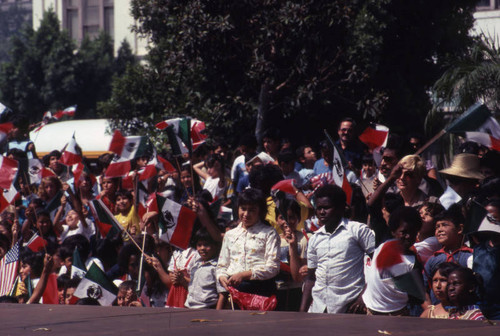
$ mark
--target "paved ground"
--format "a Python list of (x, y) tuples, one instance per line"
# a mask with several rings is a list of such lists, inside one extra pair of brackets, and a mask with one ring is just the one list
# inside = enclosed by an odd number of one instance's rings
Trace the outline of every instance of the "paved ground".
[(500, 326), (481, 322), (438, 320), (374, 316), (311, 314), (276, 312), (262, 314), (243, 311), (189, 310), (181, 309), (137, 308), (78, 306), (1, 304), (0, 309), (0, 335), (48, 335), (136, 335), (141, 333), (145, 335), (229, 335), (233, 336), (252, 335), (291, 335), (295, 336), (344, 335), (448, 335), (459, 336), (500, 335)]

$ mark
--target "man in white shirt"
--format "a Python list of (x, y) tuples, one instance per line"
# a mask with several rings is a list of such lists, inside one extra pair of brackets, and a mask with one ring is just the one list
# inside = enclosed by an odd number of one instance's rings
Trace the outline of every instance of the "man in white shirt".
[(343, 218), (346, 201), (346, 196), (342, 189), (333, 185), (328, 185), (317, 189), (316, 194), (316, 215), (322, 227), (310, 238), (307, 253), (308, 276), (305, 282), (301, 311), (306, 311), (320, 313), (332, 313), (361, 312), (364, 308), (360, 296), (365, 284), (363, 266), (365, 254), (371, 255), (375, 247), (375, 238), (373, 233), (366, 225)]

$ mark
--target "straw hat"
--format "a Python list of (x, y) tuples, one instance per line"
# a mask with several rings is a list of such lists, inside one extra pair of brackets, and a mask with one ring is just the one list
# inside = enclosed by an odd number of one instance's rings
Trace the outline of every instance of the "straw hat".
[(439, 172), (443, 174), (465, 178), (470, 179), (475, 179), (479, 180), (484, 179), (483, 173), (482, 175), (479, 170), (480, 166), (480, 161), (477, 155), (465, 153), (462, 153), (455, 156), (450, 167), (439, 171)]
[(481, 223), (477, 231), (478, 232), (492, 232), (499, 233), (500, 235), (500, 223), (489, 216), (486, 216)]

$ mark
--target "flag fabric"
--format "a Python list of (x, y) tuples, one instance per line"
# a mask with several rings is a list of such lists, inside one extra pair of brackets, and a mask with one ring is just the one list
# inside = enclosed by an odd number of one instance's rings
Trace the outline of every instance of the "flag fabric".
[(477, 132), (466, 132), (465, 134), (468, 141), (471, 141), (476, 142), (493, 150), (500, 151), (500, 139), (494, 137), (487, 133)]
[(359, 137), (360, 141), (367, 145), (372, 150), (378, 147), (386, 147), (389, 133), (389, 129), (385, 126), (376, 124), (375, 125), (367, 127)]
[(48, 244), (46, 240), (39, 236), (38, 233), (34, 233), (30, 239), (25, 243), (25, 247), (29, 248), (31, 251), (35, 252), (39, 252), (44, 250), (44, 249), (47, 245)]
[(500, 126), (489, 110), (484, 104), (476, 103), (459, 117), (448, 125), (444, 130), (451, 133), (459, 133), (476, 131), (477, 132), (488, 133), (497, 139), (500, 139)]
[(7, 115), (12, 112), (12, 110), (0, 102), (0, 116)]
[(89, 203), (94, 217), (95, 223), (100, 233), (102, 238), (104, 238), (108, 235), (113, 236), (123, 230), (121, 226), (111, 212), (102, 201), (103, 200), (97, 199), (99, 200), (93, 200)]
[(52, 117), (57, 120), (59, 120), (66, 116), (67, 117), (74, 117), (75, 115), (77, 106), (76, 105), (65, 108), (64, 110), (58, 110)]
[(192, 120), (191, 123), (191, 131), (192, 149), (195, 150), (202, 144), (205, 143), (206, 140), (208, 136), (206, 134), (206, 127), (204, 122), (196, 120)]
[(147, 148), (147, 138), (144, 136), (129, 136), (125, 137), (119, 130), (115, 130), (108, 150), (118, 155), (121, 159), (126, 160), (131, 160), (144, 155)]
[(7, 295), (9, 294), (13, 286), (16, 279), (18, 269), (19, 259), (19, 242), (16, 242), (14, 246), (7, 252), (0, 262), (0, 296)]
[(82, 154), (81, 149), (76, 142), (75, 135), (74, 133), (72, 137), (70, 140), (65, 146), (62, 150), (61, 158), (60, 159), (61, 163), (66, 164), (64, 165), (70, 166), (82, 162)]
[(167, 172), (172, 173), (176, 171), (175, 167), (167, 160), (162, 157), (159, 155), (157, 155), (157, 168), (158, 168)]
[(333, 162), (332, 173), (335, 184), (343, 189), (346, 195), (347, 204), (351, 204), (352, 193), (352, 189), (347, 179), (342, 158), (339, 151), (335, 145), (333, 145)]
[(0, 213), (2, 212), (17, 199), (21, 196), (13, 183), (9, 189), (5, 189), (1, 192), (0, 197)]
[(9, 133), (14, 127), (12, 122), (8, 122), (6, 123), (1, 123), (0, 126), (0, 143), (5, 140), (8, 136)]
[(106, 169), (105, 174), (105, 176), (109, 178), (120, 177), (126, 177), (132, 168), (131, 161), (132, 160), (123, 159), (116, 155), (115, 155), (113, 159)]
[(191, 130), (191, 118), (174, 118), (172, 119), (168, 119), (156, 124), (156, 128), (162, 130), (166, 130), (169, 143), (172, 149), (174, 155), (181, 155), (192, 151)]
[[(390, 240), (381, 245), (374, 253), (373, 262), (382, 279), (386, 279), (391, 278), (397, 288), (402, 291), (423, 301), (425, 300), (425, 291), (421, 276), (421, 271), (414, 267), (404, 260), (403, 254), (404, 252), (399, 240)], [(415, 263), (417, 262), (415, 253)]]
[(157, 195), (158, 208), (160, 209), (159, 224), (163, 233), (160, 238), (161, 239), (179, 248), (184, 249), (188, 248), (197, 214), (190, 209), (166, 198)]
[(0, 188), (6, 189), (10, 189), (11, 186), (17, 175), (18, 169), (18, 162), (15, 160), (0, 155)]
[(50, 273), (48, 277), (46, 287), (44, 291), (42, 296), (42, 300), (43, 304), (59, 304), (59, 299), (57, 282), (58, 274), (54, 273)]
[(277, 303), (277, 299), (275, 294), (269, 297), (253, 294), (238, 291), (238, 290), (230, 286), (228, 288), (231, 295), (231, 299), (236, 303), (241, 310), (251, 310), (268, 311), (272, 311), (276, 309)]
[(71, 278), (75, 277), (82, 278), (84, 277), (87, 271), (85, 265), (81, 259), (78, 248), (76, 246), (75, 249), (73, 253), (71, 271)]
[(103, 306), (111, 306), (118, 293), (118, 288), (114, 285), (112, 281), (108, 279), (105, 273), (94, 263), (93, 263), (77, 287), (73, 296), (77, 298), (72, 300), (72, 302), (76, 302), (80, 298), (85, 298), (87, 297), (95, 299)]
[(288, 180), (283, 180), (277, 183), (271, 188), (271, 192), (279, 190), (287, 194), (289, 194), (295, 196), (297, 192), (296, 187), (295, 189), (294, 182), (296, 182), (292, 179), (286, 179)]

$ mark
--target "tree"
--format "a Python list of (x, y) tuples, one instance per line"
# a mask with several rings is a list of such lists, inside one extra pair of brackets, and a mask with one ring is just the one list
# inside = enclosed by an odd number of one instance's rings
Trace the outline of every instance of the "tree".
[(411, 1), (389, 0), (340, 1), (312, 0), (302, 2), (286, 1), (260, 1), (152, 0), (132, 0), (132, 13), (138, 24), (134, 30), (151, 38), (152, 45), (147, 59), (148, 64), (137, 69), (132, 75), (143, 78), (139, 82), (152, 86), (148, 101), (138, 109), (135, 100), (142, 101), (142, 91), (127, 90), (127, 82), (135, 88), (133, 80), (120, 81), (114, 88), (107, 115), (111, 116), (120, 111), (120, 117), (127, 115), (132, 124), (146, 115), (153, 123), (165, 116), (190, 115), (206, 121), (211, 131), (233, 138), (254, 126), (258, 115), (262, 128), (286, 124), (287, 135), (301, 142), (322, 137), (322, 128), (334, 128), (340, 118), (349, 115), (358, 119), (381, 120), (392, 126), (402, 129), (421, 125), (430, 106), (427, 91), (454, 55), (462, 53), (470, 42), (468, 32), (472, 25), (473, 2), (464, 0), (435, 2), (428, 0)]

